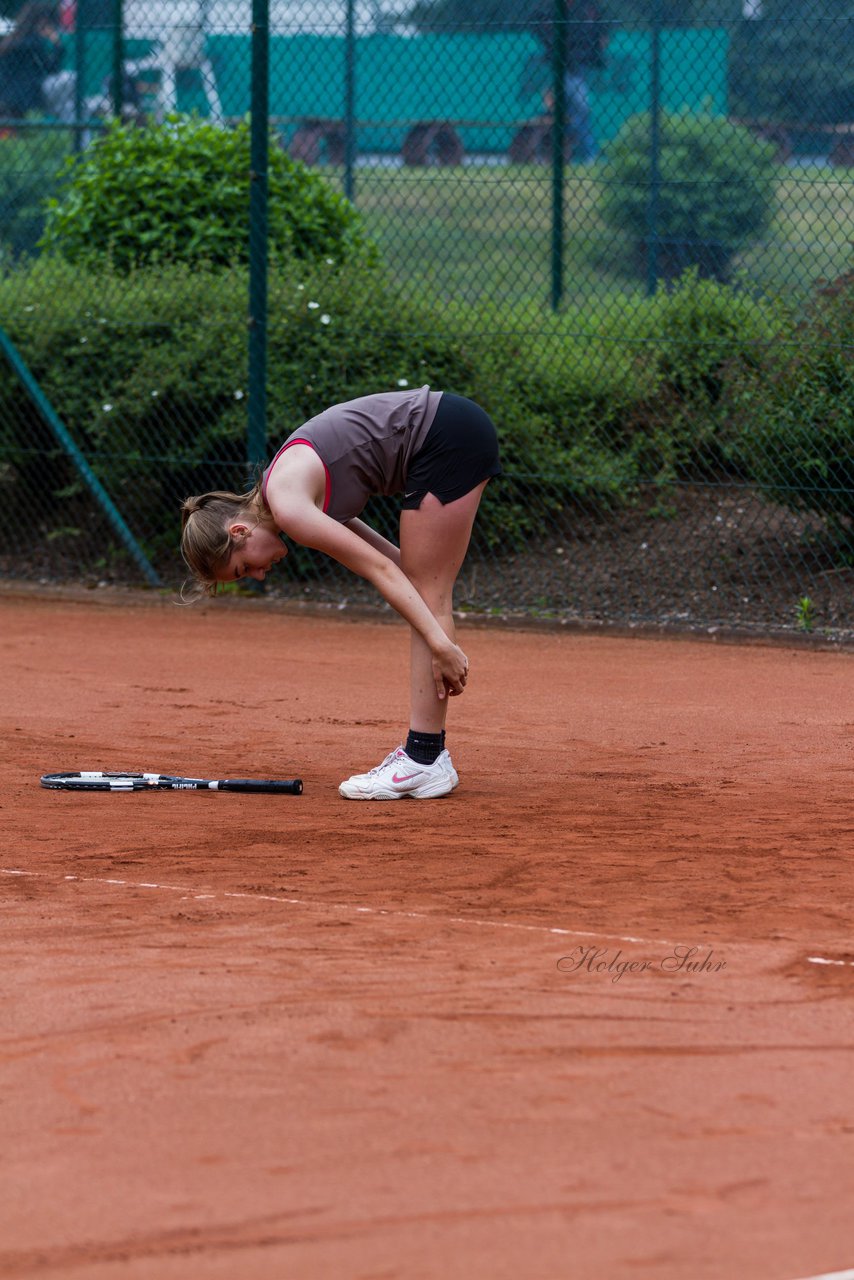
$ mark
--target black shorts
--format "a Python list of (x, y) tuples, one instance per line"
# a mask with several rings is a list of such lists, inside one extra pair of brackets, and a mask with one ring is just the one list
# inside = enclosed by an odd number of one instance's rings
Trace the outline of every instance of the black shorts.
[(417, 509), (427, 493), (434, 494), (444, 505), (465, 495), (485, 480), (499, 475), (501, 471), (497, 433), (495, 427), (487, 413), (473, 401), (445, 392), (441, 397), (436, 414), (422, 445), (411, 461), (406, 479), (402, 509)]

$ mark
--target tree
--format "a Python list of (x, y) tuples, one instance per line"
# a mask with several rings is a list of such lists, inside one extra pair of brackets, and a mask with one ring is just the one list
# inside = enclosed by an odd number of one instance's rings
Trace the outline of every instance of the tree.
[[(415, 4), (402, 16), (419, 31), (435, 33), (476, 33), (481, 34), (530, 30), (534, 19), (549, 7), (549, 0), (416, 0)], [(704, 25), (716, 25), (711, 12), (720, 13), (721, 4), (715, 0), (662, 0), (662, 25), (685, 26), (701, 19), (706, 9), (710, 20)], [(651, 11), (649, 0), (602, 0), (601, 7), (605, 18), (617, 24), (637, 29), (649, 26)]]
[(792, 123), (838, 123), (851, 120), (854, 107), (854, 76), (849, 59), (839, 55), (854, 44), (854, 18), (849, 0), (821, 0), (813, 7), (805, 7), (801, 0), (764, 0), (759, 18), (741, 21), (734, 25), (730, 50), (731, 111), (734, 115), (753, 116)]
[(427, 33), (460, 33), (479, 34), (520, 31), (526, 30), (542, 0), (416, 0), (415, 4), (404, 16), (417, 30)]

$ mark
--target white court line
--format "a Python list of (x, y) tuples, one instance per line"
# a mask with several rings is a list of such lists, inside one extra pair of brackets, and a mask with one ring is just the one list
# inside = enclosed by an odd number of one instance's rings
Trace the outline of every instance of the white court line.
[[(409, 920), (428, 923), (498, 929), (645, 945), (674, 947), (688, 945), (661, 938), (649, 938), (616, 934), (466, 917), (448, 917), (419, 912), (361, 906), (355, 904), (318, 902), (285, 896), (231, 891), (209, 892), (198, 887), (151, 882), (137, 882), (114, 878), (84, 877), (68, 874), (62, 876), (19, 869), (0, 868), (0, 875), (39, 878), (134, 888), (143, 888), (180, 893), (195, 900), (237, 899), (293, 905), (316, 911), (333, 911)], [(854, 967), (854, 961), (809, 955), (805, 960), (812, 964)], [(830, 1274), (826, 1277), (807, 1277), (810, 1280), (854, 1280), (854, 1271)]]
[[(425, 922), (432, 924), (453, 924), (585, 938), (668, 946), (680, 945), (664, 939), (650, 939), (626, 935), (606, 934), (547, 926), (541, 926), (466, 917), (443, 917), (420, 912), (411, 912), (338, 903), (322, 903), (284, 896), (228, 891), (223, 891), (219, 894), (203, 892), (192, 886), (130, 881), (112, 878), (82, 877), (68, 874), (61, 876), (18, 869), (0, 868), (0, 876), (40, 878), (135, 888), (147, 888), (180, 893), (197, 900), (221, 898), (271, 902), (298, 906), (321, 911), (332, 910)], [(854, 1280), (854, 1269), (799, 1277), (799, 1280)], [(854, 965), (854, 961), (846, 961), (821, 957), (807, 957), (807, 962), (817, 964)]]
[(827, 1273), (806, 1277), (801, 1277), (800, 1280), (854, 1280), (854, 1268), (849, 1270)]
[(193, 886), (130, 881), (121, 879), (100, 877), (84, 877), (67, 874), (62, 876), (20, 869), (0, 868), (0, 875), (49, 879), (57, 881), (89, 883), (177, 892), (195, 899), (237, 899), (293, 905), (317, 911), (332, 911), (404, 919), (438, 925), (448, 924), (529, 932), (579, 938), (596, 939), (656, 946), (674, 947), (681, 944), (659, 938), (648, 938), (590, 931), (581, 931), (558, 927), (534, 925), (469, 917), (448, 917), (419, 912), (361, 906), (356, 904), (319, 902), (278, 895), (229, 891), (212, 893)]

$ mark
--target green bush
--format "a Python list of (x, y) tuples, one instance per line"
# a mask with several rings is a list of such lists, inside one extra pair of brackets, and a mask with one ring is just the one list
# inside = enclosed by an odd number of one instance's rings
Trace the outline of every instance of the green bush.
[[(567, 313), (558, 318), (539, 317), (537, 329), (526, 325), (522, 317), (517, 318), (517, 336), (502, 343), (490, 337), (492, 326), (481, 314), (469, 316), (466, 327), (484, 335), (477, 363), (478, 379), (476, 398), (507, 428), (502, 448), (504, 470), (513, 478), (520, 509), (530, 514), (532, 493), (538, 495), (543, 519), (535, 528), (572, 518), (580, 504), (603, 513), (632, 501), (643, 472), (633, 433), (625, 428), (636, 406), (654, 395), (657, 378), (655, 370), (634, 360), (634, 353), (610, 341), (604, 316), (600, 326), (589, 312), (583, 316)], [(494, 326), (498, 335), (513, 330), (506, 323)], [(486, 497), (506, 501), (504, 489)]]
[[(178, 503), (187, 493), (246, 482), (246, 274), (180, 264), (118, 273), (115, 268), (89, 269), (44, 258), (0, 280), (0, 319), (117, 504), (153, 554), (174, 561)], [(471, 397), (484, 405), (499, 426), (506, 477), (489, 491), (478, 529), (491, 543), (514, 544), (534, 535), (580, 499), (607, 504), (628, 499), (638, 476), (630, 450), (617, 451), (609, 442), (631, 369), (574, 355), (571, 342), (556, 331), (549, 353), (537, 355), (535, 339), (492, 330), (477, 314), (440, 312), (413, 301), (378, 269), (358, 262), (340, 269), (323, 262), (301, 274), (280, 270), (271, 272), (268, 368), (269, 454), (301, 422), (335, 401), (377, 390), (425, 383)], [(33, 446), (50, 449), (51, 440), (9, 369), (0, 367), (0, 454), (13, 458)], [(48, 470), (40, 457), (15, 467), (18, 506), (33, 502), (47, 489), (55, 496), (54, 515), (58, 527), (74, 523), (62, 510), (78, 498), (74, 472), (55, 452)], [(391, 525), (391, 504), (378, 502), (375, 519)]]
[(700, 278), (695, 267), (685, 272), (667, 292), (661, 291), (642, 308), (642, 325), (648, 344), (654, 348), (658, 368), (666, 384), (684, 396), (703, 397), (716, 401), (720, 396), (724, 371), (736, 359), (753, 365), (761, 355), (765, 344), (778, 335), (786, 314), (776, 299), (758, 299), (744, 289)]
[[(173, 117), (160, 125), (135, 126), (115, 123), (81, 155), (70, 158), (62, 174), (59, 195), (50, 200), (42, 246), (74, 263), (95, 262), (109, 254), (115, 267), (124, 271), (151, 262), (188, 262), (227, 266), (248, 261), (247, 215), (250, 183), (250, 129), (247, 121), (228, 131), (194, 118)], [(329, 256), (340, 262), (370, 248), (360, 217), (351, 204), (301, 162), (290, 159), (271, 137), (268, 174), (269, 206), (269, 241), (272, 253), (282, 259), (318, 260)]]
[[(723, 401), (724, 385), (741, 369), (757, 369), (769, 345), (791, 326), (783, 306), (774, 299), (757, 299), (746, 290), (699, 277), (696, 267), (680, 276), (669, 291), (660, 291), (635, 312), (629, 327), (620, 329), (625, 340), (636, 343), (637, 358), (655, 377), (655, 393), (645, 404), (637, 406), (631, 420), (634, 431), (646, 439), (647, 467), (661, 480), (667, 476), (695, 478), (732, 469), (735, 460), (727, 443), (727, 408)], [(639, 454), (645, 451), (639, 440), (635, 446)]]
[[(592, 307), (546, 321), (540, 315), (530, 337), (520, 341), (511, 368), (496, 371), (503, 385), (514, 384), (511, 400), (523, 413), (541, 416), (559, 443), (583, 452), (587, 461), (575, 470), (579, 497), (608, 506), (631, 501), (641, 482), (666, 485), (679, 478), (705, 478), (735, 465), (726, 445), (726, 412), (722, 398), (724, 382), (740, 366), (755, 367), (767, 347), (790, 324), (777, 301), (754, 298), (744, 289), (700, 278), (690, 269), (668, 290), (639, 302), (632, 311), (616, 313), (605, 304), (598, 315)], [(520, 315), (514, 325), (523, 332), (528, 327)]]
[[(635, 499), (643, 482), (669, 485), (677, 465), (700, 465), (719, 444), (719, 401), (709, 393), (729, 355), (753, 360), (757, 336), (771, 329), (766, 310), (724, 286), (684, 287), (638, 306), (630, 328), (606, 308), (552, 317), (427, 306), (390, 281), (382, 270), (358, 260), (340, 268), (326, 262), (271, 272), (268, 367), (268, 457), (295, 427), (333, 402), (385, 388), (426, 384), (468, 396), (485, 406), (499, 427), (504, 476), (487, 489), (478, 534), (500, 549), (518, 545), (575, 518), (579, 503), (604, 514)], [(128, 521), (166, 571), (177, 568), (178, 503), (189, 493), (247, 483), (246, 270), (224, 271), (182, 263), (120, 272), (107, 264), (95, 270), (44, 257), (0, 278), (0, 319)], [(0, 501), (24, 513), (50, 493), (53, 528), (73, 527), (80, 485), (6, 366), (0, 368), (0, 461), (9, 460)], [(374, 501), (367, 517), (394, 533), (397, 503)], [(294, 555), (290, 572), (300, 574), (303, 557)]]
[(34, 251), (45, 227), (45, 199), (57, 190), (59, 172), (71, 149), (71, 135), (63, 130), (22, 127), (19, 131), (0, 140), (0, 259), (4, 262)]
[[(773, 145), (757, 140), (748, 129), (718, 117), (663, 113), (659, 133), (659, 176), (655, 233), (660, 277), (673, 277), (692, 264), (705, 276), (723, 277), (733, 253), (766, 232), (774, 215), (776, 170)], [(650, 245), (651, 122), (649, 114), (633, 117), (624, 124), (608, 151), (608, 180), (602, 187), (600, 212), (608, 225), (628, 235), (637, 248), (647, 252)]]
[(800, 323), (778, 343), (768, 346), (756, 366), (736, 369), (727, 383), (726, 398), (732, 432), (731, 449), (740, 459), (749, 478), (761, 486), (772, 499), (794, 510), (813, 511), (828, 517), (838, 536), (850, 544), (854, 539), (854, 272), (819, 290)]

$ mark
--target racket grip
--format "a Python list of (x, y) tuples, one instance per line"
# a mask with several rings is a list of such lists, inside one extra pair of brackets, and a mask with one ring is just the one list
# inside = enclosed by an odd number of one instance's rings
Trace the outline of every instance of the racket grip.
[(217, 790), (227, 791), (300, 795), (303, 791), (302, 779), (282, 780), (228, 779), (218, 782)]

